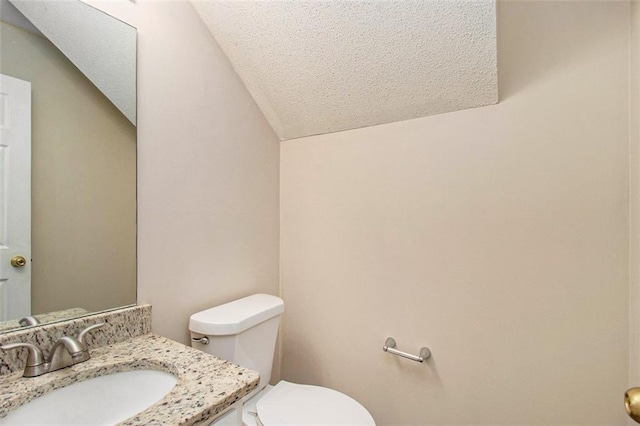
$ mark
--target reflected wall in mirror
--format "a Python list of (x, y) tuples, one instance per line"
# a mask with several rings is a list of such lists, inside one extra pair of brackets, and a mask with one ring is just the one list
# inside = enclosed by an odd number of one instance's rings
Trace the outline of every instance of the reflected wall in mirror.
[[(136, 210), (135, 29), (77, 0), (49, 3), (71, 7), (64, 14), (78, 13), (83, 28), (70, 30), (73, 19), (51, 19), (41, 13), (47, 8), (42, 1), (27, 1), (40, 17), (31, 23), (6, 0), (0, 0), (0, 72), (3, 76), (2, 98), (0, 110), (2, 133), (0, 137), (0, 173), (5, 187), (19, 186), (11, 166), (2, 160), (12, 156), (2, 154), (2, 146), (8, 154), (15, 152), (10, 127), (19, 120), (11, 119), (12, 97), (4, 93), (6, 80), (30, 82), (31, 98), (30, 142), (31, 146), (31, 215), (30, 248), (12, 245), (12, 228), (0, 229), (0, 244), (7, 253), (0, 257), (0, 315), (5, 315), (0, 331), (15, 328), (25, 312), (20, 310), (15, 318), (6, 318), (7, 313), (16, 311), (15, 293), (21, 290), (10, 286), (13, 278), (29, 276), (31, 291), (27, 291), (27, 313), (43, 322), (58, 320), (136, 303)], [(81, 70), (87, 72), (83, 64), (69, 60), (76, 43), (92, 43), (86, 51), (104, 59), (107, 49), (121, 57), (133, 58), (133, 66), (119, 64), (114, 68), (123, 73), (135, 73), (124, 80), (135, 82), (126, 97), (133, 98), (133, 113), (109, 100), (114, 98), (104, 87), (104, 80), (122, 80), (121, 76), (101, 76), (102, 81), (90, 80)], [(110, 48), (91, 42), (91, 37), (77, 35), (106, 16), (118, 28), (112, 37), (100, 37), (101, 44), (109, 38)], [(11, 214), (16, 212), (6, 191), (0, 191), (0, 221), (12, 225)], [(20, 250), (28, 254), (26, 265), (20, 267), (10, 264)], [(65, 25), (61, 32), (68, 40), (56, 43), (57, 26), (63, 21)], [(46, 28), (34, 28), (43, 15)]]

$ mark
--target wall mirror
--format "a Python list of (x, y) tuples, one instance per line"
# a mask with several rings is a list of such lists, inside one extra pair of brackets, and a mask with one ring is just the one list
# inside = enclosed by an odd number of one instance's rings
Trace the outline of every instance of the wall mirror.
[(136, 303), (136, 29), (78, 0), (53, 1), (41, 0), (0, 0), (0, 332), (40, 323), (63, 320)]

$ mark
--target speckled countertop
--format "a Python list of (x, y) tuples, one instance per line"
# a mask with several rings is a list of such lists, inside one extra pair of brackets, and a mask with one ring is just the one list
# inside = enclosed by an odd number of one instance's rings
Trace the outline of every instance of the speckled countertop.
[[(63, 310), (57, 311), (34, 315), (32, 315), (42, 323), (42, 324), (72, 318), (78, 317), (89, 314), (89, 311), (83, 308), (70, 308)], [(18, 319), (17, 319), (0, 322), (0, 331), (7, 331), (21, 328), (21, 326)]]
[(211, 419), (257, 387), (259, 382), (259, 376), (257, 372), (249, 370), (166, 338), (152, 334), (146, 334), (120, 343), (91, 350), (91, 359), (83, 363), (34, 378), (21, 378), (21, 372), (3, 376), (0, 380), (0, 417), (3, 417), (22, 404), (55, 389), (80, 381), (116, 372), (144, 369), (154, 369), (174, 374), (178, 379), (175, 387), (162, 399), (141, 413), (124, 421), (119, 425), (197, 425)]

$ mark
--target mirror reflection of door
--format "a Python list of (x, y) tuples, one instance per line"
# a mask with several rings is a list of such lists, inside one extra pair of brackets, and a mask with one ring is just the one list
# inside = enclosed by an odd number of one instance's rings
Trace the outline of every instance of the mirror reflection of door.
[(31, 244), (30, 240), (31, 212), (31, 84), (26, 81), (0, 74), (0, 321), (31, 315)]

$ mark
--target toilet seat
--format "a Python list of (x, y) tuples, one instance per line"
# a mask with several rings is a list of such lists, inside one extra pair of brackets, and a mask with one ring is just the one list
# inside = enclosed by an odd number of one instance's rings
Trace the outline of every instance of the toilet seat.
[(318, 386), (294, 384), (284, 381), (280, 381), (263, 397), (258, 401), (256, 406), (259, 421), (264, 426), (289, 425), (375, 425), (373, 418), (363, 406), (353, 399), (346, 395), (334, 390)]

